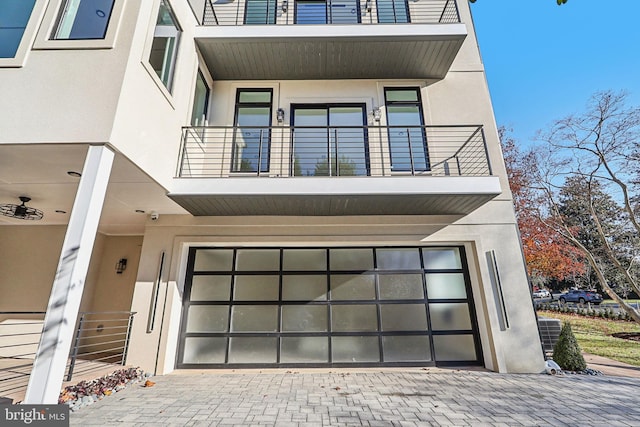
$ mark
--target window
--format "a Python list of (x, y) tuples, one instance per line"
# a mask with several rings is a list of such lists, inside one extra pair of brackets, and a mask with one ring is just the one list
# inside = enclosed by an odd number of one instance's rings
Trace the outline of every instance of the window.
[(360, 17), (359, 2), (356, 0), (296, 0), (296, 7), (295, 20), (296, 24), (348, 24), (360, 22)]
[(422, 107), (418, 88), (386, 88), (385, 93), (385, 99), (387, 114), (389, 146), (391, 157), (391, 165), (392, 171), (426, 171), (430, 169), (428, 157), (426, 136), (424, 127)]
[(270, 130), (272, 101), (272, 89), (239, 89), (236, 100), (235, 121), (236, 130), (233, 143), (232, 172), (252, 172), (257, 173), (269, 171)]
[(167, 89), (171, 90), (176, 56), (181, 31), (179, 27), (169, 4), (166, 0), (161, 0), (154, 35), (149, 61), (155, 71)]
[(35, 4), (35, 0), (0, 0), (0, 58), (14, 58), (16, 54)]
[(368, 159), (367, 142), (365, 104), (312, 104), (302, 105), (292, 104), (293, 136), (293, 155), (292, 176), (353, 176), (368, 175)]
[(205, 126), (208, 113), (208, 103), (210, 90), (204, 77), (200, 71), (198, 71), (195, 90), (192, 112), (191, 121), (191, 126)]
[(54, 34), (52, 38), (58, 40), (75, 40), (104, 39), (113, 8), (114, 0), (66, 0), (62, 8), (58, 24)]
[(378, 0), (376, 3), (377, 7), (378, 21), (380, 23), (409, 23), (410, 21), (409, 9), (407, 0)]
[(244, 24), (275, 24), (276, 18), (276, 12), (277, 0), (246, 0), (245, 17)]

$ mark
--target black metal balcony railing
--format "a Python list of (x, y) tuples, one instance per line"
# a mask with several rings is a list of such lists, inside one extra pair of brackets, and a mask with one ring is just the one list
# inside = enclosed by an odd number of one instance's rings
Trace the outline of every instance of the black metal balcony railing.
[[(135, 312), (121, 311), (107, 311), (103, 312), (84, 312), (80, 313), (75, 336), (71, 351), (66, 381), (71, 381), (74, 373), (78, 371), (77, 360), (83, 360), (112, 364), (125, 365), (133, 320)], [(89, 368), (85, 367), (78, 372), (85, 372)]]
[(402, 24), (417, 23), (422, 24), (461, 23), (456, 0), (324, 0), (311, 2), (304, 0), (237, 0), (233, 2), (218, 2), (211, 0), (205, 0), (202, 15), (201, 24), (206, 26), (229, 25), (281, 25), (304, 24), (339, 24), (343, 25), (360, 24)]
[[(94, 371), (100, 371), (107, 364), (125, 364), (134, 312), (81, 312), (79, 318), (73, 344), (68, 361), (65, 381), (72, 381), (74, 374), (90, 374)], [(45, 312), (6, 312), (0, 312), (0, 398), (7, 396), (19, 396), (26, 390), (41, 336)]]
[(297, 126), (247, 127), (184, 127), (177, 176), (183, 178), (258, 176), (265, 177), (295, 177), (318, 176), (327, 177), (368, 176), (372, 177), (417, 175), (424, 176), (489, 176), (491, 172), (482, 126), (344, 126), (322, 127)]

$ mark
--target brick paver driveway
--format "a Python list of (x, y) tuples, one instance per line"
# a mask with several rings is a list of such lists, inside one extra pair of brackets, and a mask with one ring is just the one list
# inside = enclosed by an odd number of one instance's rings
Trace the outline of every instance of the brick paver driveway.
[(583, 426), (640, 426), (640, 379), (609, 376), (586, 376), (510, 375), (476, 371), (429, 369), (370, 370), (354, 372), (338, 370), (321, 372), (313, 371), (299, 371), (182, 372), (153, 378), (156, 386), (145, 388), (137, 384), (72, 414), (71, 425), (164, 425), (305, 426), (426, 426), (430, 425), (461, 426), (497, 425), (506, 426), (535, 426), (558, 425)]

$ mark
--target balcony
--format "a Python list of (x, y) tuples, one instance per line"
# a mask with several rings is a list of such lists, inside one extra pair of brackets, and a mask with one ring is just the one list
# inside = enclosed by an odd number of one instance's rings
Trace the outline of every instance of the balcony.
[(226, 215), (466, 215), (502, 192), (497, 177), (492, 176), (482, 126), (339, 126), (333, 127), (275, 126), (269, 127), (184, 127), (176, 180), (169, 197), (195, 216)]
[(200, 2), (192, 1), (192, 7), (197, 13), (200, 24), (195, 33), (196, 43), (215, 80), (249, 80), (284, 79), (289, 80), (391, 78), (441, 79), (446, 75), (467, 34), (466, 26), (461, 23), (456, 0), (252, 0), (220, 1), (205, 0)]

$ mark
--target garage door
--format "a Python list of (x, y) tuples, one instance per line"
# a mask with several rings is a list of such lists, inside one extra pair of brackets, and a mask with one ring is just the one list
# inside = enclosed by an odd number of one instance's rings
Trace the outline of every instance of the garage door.
[(178, 363), (178, 368), (300, 366), (356, 366), (462, 364), (480, 364), (481, 358), (477, 329), (463, 247), (284, 248), (198, 248), (190, 248), (184, 296)]

